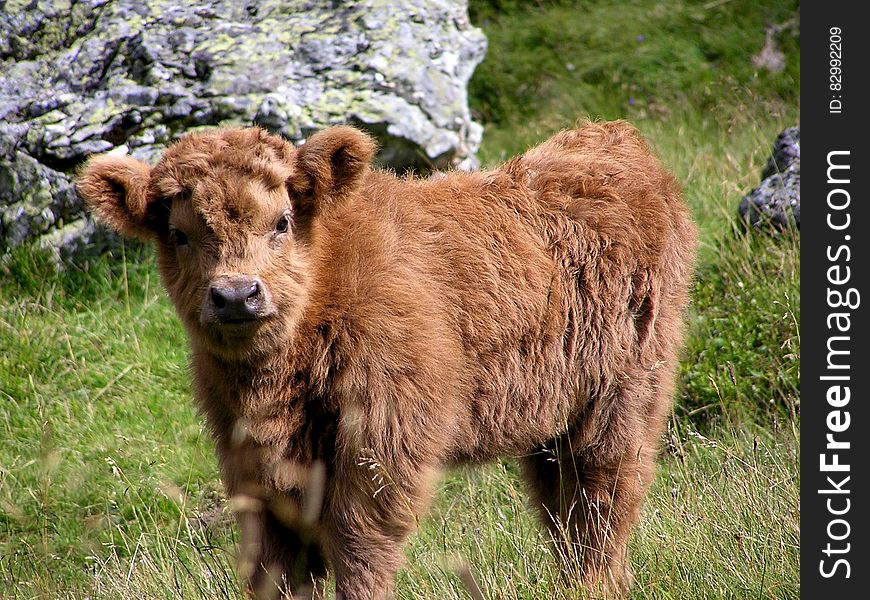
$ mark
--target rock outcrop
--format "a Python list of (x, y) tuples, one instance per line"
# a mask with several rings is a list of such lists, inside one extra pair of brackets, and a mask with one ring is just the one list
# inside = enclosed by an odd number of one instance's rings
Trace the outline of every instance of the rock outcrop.
[(353, 123), (374, 132), (381, 144), (379, 162), (397, 169), (474, 168), (482, 130), (470, 117), (465, 86), (486, 50), (485, 36), (468, 22), (466, 0), (426, 0), (343, 2), (213, 0), (190, 4), (160, 0), (94, 0), (33, 2), (10, 0), (0, 4), (0, 251), (37, 237), (64, 253), (96, 242), (100, 234), (86, 218), (72, 183), (73, 172), (90, 154), (111, 151), (125, 152), (152, 163), (170, 141), (192, 128), (224, 124), (259, 124), (298, 143), (318, 128), (337, 123)]

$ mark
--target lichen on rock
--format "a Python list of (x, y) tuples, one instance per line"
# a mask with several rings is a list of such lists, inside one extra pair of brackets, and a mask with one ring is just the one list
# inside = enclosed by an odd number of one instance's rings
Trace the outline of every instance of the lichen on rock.
[[(466, 86), (474, 69), (483, 58), (487, 43), (481, 31), (469, 24), (466, 0), (370, 0), (352, 3), (325, 3), (302, 0), (265, 0), (259, 3), (213, 0), (189, 5), (166, 0), (90, 0), (25, 3), (10, 0), (0, 6), (0, 250), (49, 234), (62, 225), (67, 233), (90, 228), (72, 223), (84, 213), (71, 181), (75, 170), (90, 154), (119, 149), (152, 164), (173, 138), (196, 127), (230, 124), (257, 124), (299, 143), (312, 132), (331, 124), (352, 123), (368, 129), (378, 137), (382, 149), (377, 160), (395, 169), (474, 168), (483, 129), (469, 115)], [(45, 240), (57, 240), (65, 236), (56, 233)]]

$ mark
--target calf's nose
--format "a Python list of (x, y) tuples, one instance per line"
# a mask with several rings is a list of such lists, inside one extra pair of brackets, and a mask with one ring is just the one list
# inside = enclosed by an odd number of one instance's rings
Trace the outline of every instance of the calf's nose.
[(248, 277), (233, 277), (214, 282), (209, 287), (208, 296), (212, 311), (216, 318), (222, 322), (253, 320), (259, 318), (264, 299), (263, 284), (259, 279)]

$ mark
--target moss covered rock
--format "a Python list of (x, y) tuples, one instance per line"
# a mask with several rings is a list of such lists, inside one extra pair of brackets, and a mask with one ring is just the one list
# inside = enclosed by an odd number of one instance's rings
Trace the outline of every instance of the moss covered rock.
[(485, 53), (486, 39), (468, 20), (466, 0), (419, 0), (330, 3), (296, 0), (249, 2), (214, 0), (190, 4), (160, 0), (99, 0), (20, 2), (0, 2), (0, 250), (42, 235), (46, 240), (73, 239), (71, 232), (92, 230), (72, 223), (83, 214), (71, 182), (75, 168), (91, 154), (115, 149), (152, 163), (170, 141), (193, 128), (226, 124), (258, 124), (297, 142), (318, 129), (331, 124), (352, 123), (372, 131), (381, 141), (380, 162), (395, 169), (474, 168), (482, 128), (471, 119), (467, 101), (466, 83)]

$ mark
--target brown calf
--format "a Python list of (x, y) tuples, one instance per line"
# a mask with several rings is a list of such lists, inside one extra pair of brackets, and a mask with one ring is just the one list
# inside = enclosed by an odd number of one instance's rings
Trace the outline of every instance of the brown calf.
[(588, 589), (621, 590), (630, 584), (626, 545), (654, 471), (657, 449), (669, 410), (695, 249), (695, 230), (674, 179), (662, 169), (634, 128), (620, 121), (567, 130), (492, 171), (404, 179), (369, 167), (375, 148), (371, 139), (356, 129), (338, 126), (315, 134), (299, 149), (259, 129), (224, 129), (188, 135), (169, 148), (154, 169), (130, 158), (105, 155), (93, 158), (81, 172), (78, 190), (105, 223), (122, 233), (155, 241), (163, 282), (189, 334), (197, 398), (215, 438), (227, 492), (239, 509), (245, 572), (255, 592), (275, 581), (286, 594), (319, 583), (330, 569), (345, 600), (390, 598), (404, 543), (425, 510), (437, 472), (446, 465), (518, 456), (536, 508), (552, 533), (567, 571)]

